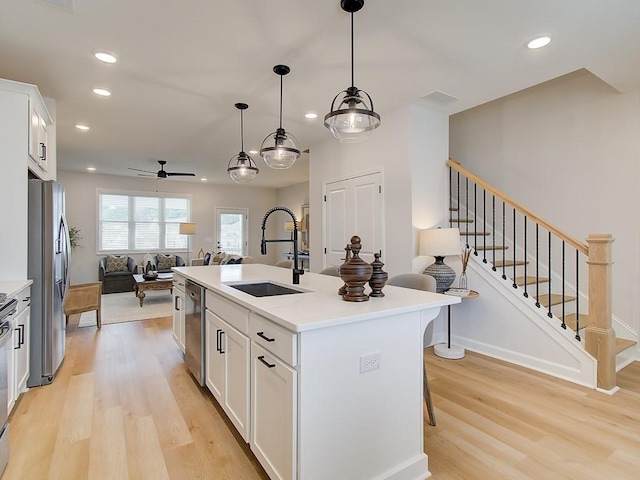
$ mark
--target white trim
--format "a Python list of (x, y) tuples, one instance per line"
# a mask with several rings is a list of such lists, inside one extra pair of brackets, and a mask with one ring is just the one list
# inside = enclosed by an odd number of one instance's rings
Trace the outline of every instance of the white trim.
[(216, 246), (215, 248), (216, 252), (220, 250), (220, 228), (219, 219), (221, 214), (239, 214), (244, 216), (243, 235), (244, 244), (242, 247), (242, 252), (238, 255), (243, 256), (248, 255), (249, 231), (248, 224), (249, 226), (249, 209), (245, 207), (216, 207), (215, 212), (214, 227)]

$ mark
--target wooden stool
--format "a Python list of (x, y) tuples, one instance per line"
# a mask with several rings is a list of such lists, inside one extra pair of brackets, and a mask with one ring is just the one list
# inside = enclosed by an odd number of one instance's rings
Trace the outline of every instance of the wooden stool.
[(69, 286), (69, 291), (65, 301), (64, 308), (67, 323), (68, 323), (69, 315), (96, 310), (97, 322), (97, 328), (101, 329), (101, 305), (102, 281), (96, 283), (92, 283), (73, 285)]

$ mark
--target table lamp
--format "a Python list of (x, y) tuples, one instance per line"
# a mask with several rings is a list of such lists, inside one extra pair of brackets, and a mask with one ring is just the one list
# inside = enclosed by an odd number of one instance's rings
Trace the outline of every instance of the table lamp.
[(455, 271), (449, 266), (444, 263), (444, 257), (450, 255), (461, 255), (460, 237), (459, 228), (438, 228), (421, 230), (420, 235), (420, 241), (419, 254), (423, 256), (431, 256), (435, 257), (435, 262), (427, 267), (422, 273), (431, 276), (436, 280), (437, 286), (437, 292), (441, 293), (449, 289), (456, 276)]

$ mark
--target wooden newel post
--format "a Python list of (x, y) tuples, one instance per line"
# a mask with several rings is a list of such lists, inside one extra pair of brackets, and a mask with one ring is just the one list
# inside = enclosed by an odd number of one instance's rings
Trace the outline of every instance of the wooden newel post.
[(586, 351), (597, 359), (597, 386), (605, 390), (611, 390), (616, 387), (615, 332), (611, 323), (612, 311), (612, 244), (614, 240), (611, 234), (590, 234), (586, 240), (589, 246), (588, 264), (589, 268), (588, 276), (589, 280), (588, 294), (589, 298), (589, 316), (592, 324), (586, 328), (585, 339)]

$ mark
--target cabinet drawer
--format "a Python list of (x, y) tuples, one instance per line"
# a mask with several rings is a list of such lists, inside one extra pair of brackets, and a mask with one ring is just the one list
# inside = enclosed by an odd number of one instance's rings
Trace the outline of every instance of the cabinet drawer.
[(178, 275), (174, 273), (173, 276), (173, 288), (185, 293), (185, 284), (186, 280), (185, 277)]
[(251, 316), (250, 335), (251, 339), (290, 365), (295, 367), (297, 364), (297, 336), (296, 334), (277, 325), (273, 322), (259, 315), (252, 313)]
[(239, 331), (247, 335), (249, 331), (248, 327), (249, 319), (249, 310), (219, 295), (207, 290), (206, 295), (206, 308), (214, 313)]
[(18, 302), (16, 309), (17, 309), (14, 317), (18, 315), (26, 308), (30, 305), (30, 287), (26, 287), (15, 295), (14, 298), (16, 298)]

